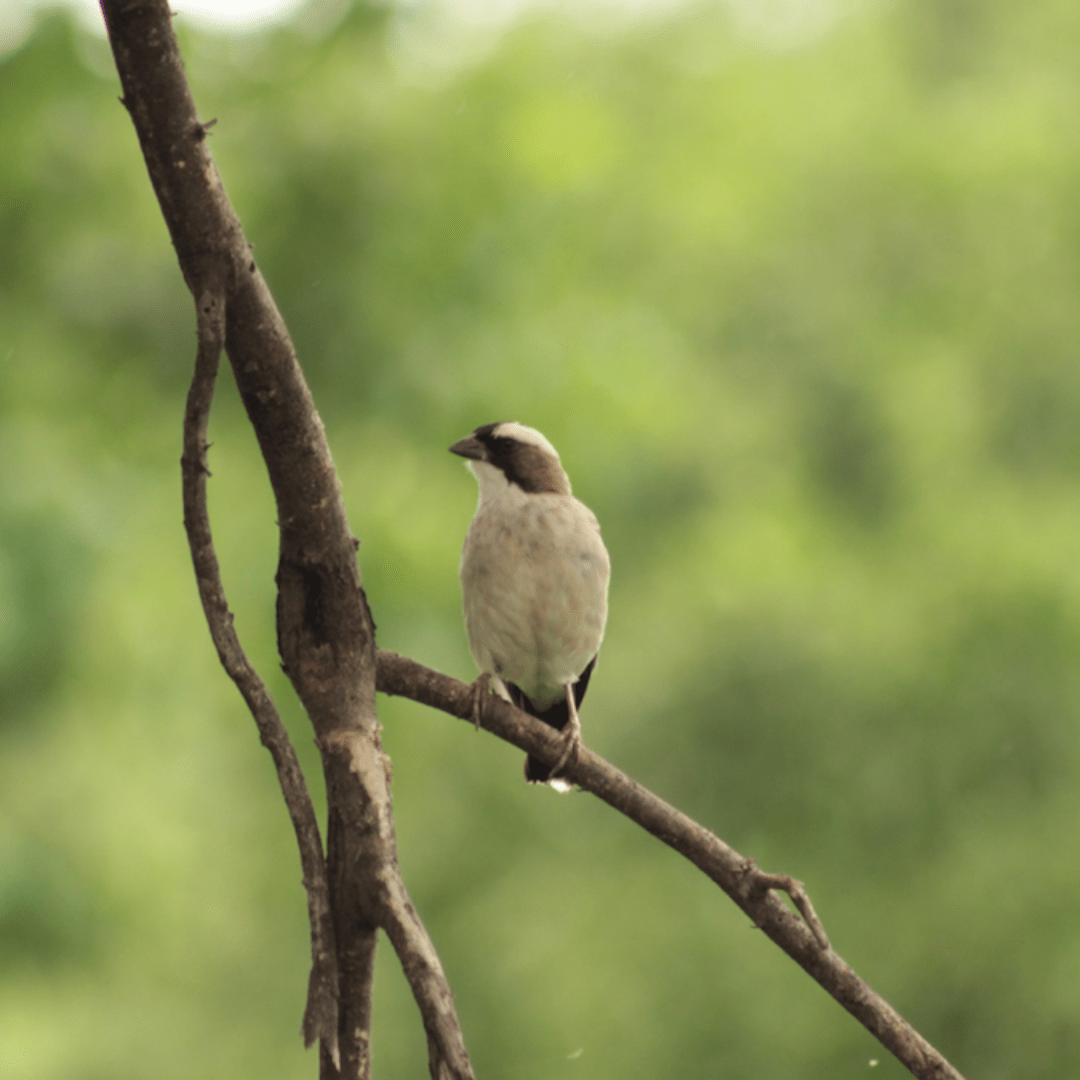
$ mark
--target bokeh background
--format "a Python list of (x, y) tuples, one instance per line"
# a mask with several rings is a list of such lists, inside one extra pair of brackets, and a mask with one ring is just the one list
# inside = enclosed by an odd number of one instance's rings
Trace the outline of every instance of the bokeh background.
[[(544, 430), (603, 527), (614, 565), (609, 632), (583, 715), (589, 744), (766, 867), (804, 879), (840, 953), (970, 1078), (1075, 1078), (1080, 1045), (1080, 9), (1073, 0), (760, 0), (488, 10), (420, 1), (394, 8), (318, 0), (275, 25), (230, 32), (178, 18), (188, 70), (228, 190), (290, 327), (329, 432), (382, 645), (471, 680), (455, 571), (475, 484), (445, 447), (480, 423), (514, 418)], [(313, 1078), (318, 1062), (298, 1040), (309, 952), (298, 857), (270, 763), (203, 627), (180, 521), (181, 408), (195, 349), (194, 320), (100, 33), (84, 15), (7, 3), (0, 100), (0, 1076), (29, 1080)], [(526, 788), (518, 751), (412, 703), (380, 698), (405, 876), (447, 967), (478, 1076), (510, 1080), (902, 1077), (904, 1070), (695, 870), (590, 797)], [(323, 795), (311, 733), (275, 663), (273, 622), (274, 503), (227, 371), (213, 413), (211, 511), (238, 628), (288, 720), (318, 800)], [(381, 945), (373, 1048), (378, 1078), (426, 1077), (423, 1031), (390, 949)]]

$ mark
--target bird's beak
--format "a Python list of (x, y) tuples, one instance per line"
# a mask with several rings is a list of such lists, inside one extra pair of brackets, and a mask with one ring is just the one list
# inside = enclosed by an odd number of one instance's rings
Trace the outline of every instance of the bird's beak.
[(459, 441), (450, 447), (449, 451), (464, 458), (472, 460), (481, 461), (485, 459), (485, 450), (482, 443), (472, 435)]

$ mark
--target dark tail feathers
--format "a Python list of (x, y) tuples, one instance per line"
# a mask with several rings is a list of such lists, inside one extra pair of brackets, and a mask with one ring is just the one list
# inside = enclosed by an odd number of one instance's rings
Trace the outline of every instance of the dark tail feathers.
[[(515, 684), (507, 682), (506, 685), (514, 705), (552, 727), (561, 731), (569, 721), (569, 709), (565, 697), (561, 698), (545, 712), (538, 711), (529, 698)], [(525, 777), (527, 781), (538, 783), (546, 782), (550, 774), (550, 766), (529, 755), (525, 765)], [(596, 662), (595, 656), (582, 672), (574, 686), (575, 703), (579, 708), (586, 692), (590, 678)]]

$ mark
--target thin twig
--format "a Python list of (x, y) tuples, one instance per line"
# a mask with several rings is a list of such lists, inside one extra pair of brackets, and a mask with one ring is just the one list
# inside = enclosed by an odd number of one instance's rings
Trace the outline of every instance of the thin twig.
[(289, 736), (270, 695), (242, 648), (229, 611), (212, 537), (206, 499), (208, 419), (225, 332), (225, 290), (218, 285), (209, 287), (197, 298), (198, 352), (184, 417), (184, 448), (182, 460), (184, 521), (205, 616), (222, 665), (238, 687), (258, 727), (262, 743), (271, 753), (299, 846), (311, 930), (312, 962), (302, 1033), (306, 1048), (320, 1038), (335, 1064), (339, 1066), (338, 1031), (338, 981), (337, 958), (325, 863), (319, 828), (306, 783)]
[[(825, 932), (801, 884), (788, 876), (767, 874), (698, 823), (651, 792), (584, 746), (564, 770), (567, 779), (611, 805), (698, 866), (750, 917), (752, 921), (839, 1002), (920, 1080), (964, 1080), (959, 1072), (830, 948)], [(548, 763), (555, 763), (560, 753), (559, 733), (494, 695), (484, 695), (479, 703), (473, 687), (394, 653), (378, 651), (378, 691), (406, 697), (472, 723), (477, 720), (484, 729)], [(801, 919), (776, 895), (775, 889), (787, 892), (801, 914)]]
[(414, 997), (420, 1006), (428, 1042), (430, 1075), (436, 1080), (472, 1080), (474, 1074), (457, 1026), (452, 992), (434, 947), (408, 896), (401, 878), (399, 874), (389, 884), (384, 910), (391, 916), (384, 923), (384, 928), (398, 955)]

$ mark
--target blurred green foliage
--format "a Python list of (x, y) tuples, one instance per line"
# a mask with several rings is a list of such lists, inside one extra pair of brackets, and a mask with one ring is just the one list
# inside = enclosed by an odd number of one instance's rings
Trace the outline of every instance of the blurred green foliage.
[[(602, 523), (615, 566), (608, 637), (584, 716), (589, 744), (771, 869), (804, 878), (839, 952), (971, 1078), (1073, 1078), (1080, 1049), (1080, 357), (1080, 9), (1065, 0), (909, 0), (840, 8), (719, 1), (631, 18), (525, 20), (467, 63), (423, 68), (425, 8), (320, 10), (318, 1), (291, 25), (256, 35), (215, 36), (180, 25), (190, 76), (228, 189), (295, 338), (338, 462), (382, 643), (468, 680), (474, 675), (460, 624), (456, 562), (476, 492), (446, 446), (481, 422), (515, 418), (544, 430)], [(25, 1079), (314, 1077), (298, 1038), (308, 947), (298, 861), (269, 760), (209, 644), (187, 560), (179, 503), (180, 420), (195, 324), (102, 41), (55, 12), (0, 61), (0, 1052), (0, 1076)], [(518, 752), (409, 702), (381, 701), (405, 876), (446, 963), (480, 1077), (894, 1078), (904, 1071), (697, 872), (592, 799), (525, 788)], [(211, 511), (238, 627), (286, 715), (315, 789), (321, 782), (308, 728), (277, 668), (273, 645), (274, 508), (253, 441), (226, 373), (213, 418)], [(379, 958), (375, 1042), (378, 1077), (426, 1076), (421, 1025), (388, 947)], [(786, 9), (822, 18), (785, 25)]]

